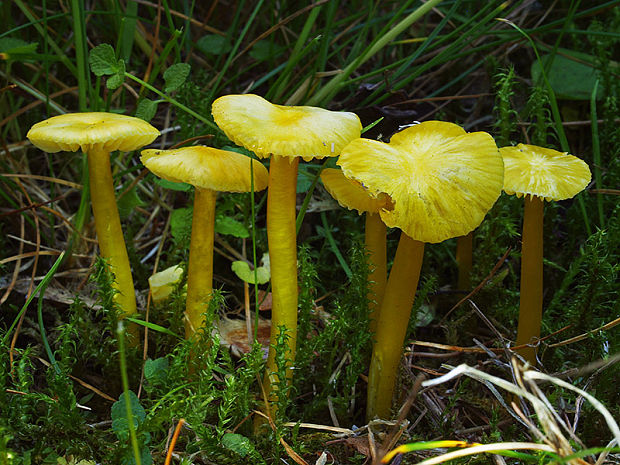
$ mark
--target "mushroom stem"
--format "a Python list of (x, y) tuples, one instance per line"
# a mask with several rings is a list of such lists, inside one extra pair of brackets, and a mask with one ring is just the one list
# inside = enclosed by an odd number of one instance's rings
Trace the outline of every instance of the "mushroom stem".
[(473, 232), (470, 232), (468, 235), (458, 237), (457, 241), (456, 258), (458, 265), (458, 290), (470, 290), (471, 281), (470, 277), (472, 268), (473, 246)]
[(368, 259), (370, 270), (368, 277), (369, 285), (369, 295), (368, 295), (370, 311), (370, 332), (375, 333), (382, 301), (384, 295), (387, 277), (386, 240), (386, 226), (381, 219), (379, 214), (367, 212), (365, 219), (365, 245), (368, 255)]
[[(522, 238), (520, 300), (519, 317), (516, 344), (520, 345), (533, 343), (540, 335), (542, 312), (543, 290), (543, 214), (544, 200), (539, 196), (525, 196), (525, 202)], [(519, 349), (518, 353), (533, 365), (536, 361), (536, 348), (532, 346)]]
[(205, 325), (205, 319), (204, 314), (212, 295), (214, 231), (216, 192), (210, 189), (203, 189), (196, 187), (195, 192), (189, 260), (187, 278), (187, 292), (185, 316), (185, 338), (190, 338), (194, 333)]
[(385, 419), (389, 418), (393, 392), (405, 337), (418, 283), (423, 257), (424, 243), (413, 239), (402, 232), (392, 268), (388, 279), (377, 325), (376, 334), (376, 341), (374, 345), (369, 374), (367, 405), (367, 419), (371, 420), (376, 416)]
[[(120, 221), (113, 184), (109, 153), (96, 146), (87, 151), (89, 169), (90, 185), (90, 192), (98, 242), (102, 257), (106, 259), (114, 276), (114, 287), (118, 291), (115, 296), (115, 300), (121, 312), (120, 319), (136, 313), (136, 303), (134, 287), (129, 260)], [(134, 337), (138, 336), (137, 328), (134, 324), (127, 327)]]
[(286, 328), (286, 333), (289, 338), (287, 342), (290, 351), (286, 356), (289, 362), (289, 368), (286, 373), (289, 380), (292, 375), (291, 367), (295, 359), (297, 328), (298, 289), (297, 282), (296, 222), (296, 193), (298, 158), (291, 159), (273, 155), (270, 162), (269, 173), (269, 183), (267, 205), (267, 231), (271, 270), (272, 298), (272, 310), (270, 344), (265, 377), (265, 387), (268, 397), (277, 379), (274, 375), (277, 370), (274, 347), (282, 326)]

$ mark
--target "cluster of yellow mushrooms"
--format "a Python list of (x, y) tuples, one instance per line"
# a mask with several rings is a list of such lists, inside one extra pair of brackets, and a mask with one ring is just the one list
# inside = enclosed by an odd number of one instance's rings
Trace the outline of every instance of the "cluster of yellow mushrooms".
[[(475, 229), (503, 191), (525, 199), (523, 234), (520, 314), (516, 345), (526, 346), (520, 353), (531, 362), (535, 362), (535, 343), (540, 334), (542, 307), (542, 236), (543, 201), (569, 199), (585, 188), (591, 177), (588, 166), (576, 157), (550, 149), (523, 144), (498, 149), (492, 137), (484, 132), (468, 133), (456, 124), (433, 120), (413, 125), (393, 135), (389, 143), (361, 138), (361, 122), (355, 113), (330, 111), (315, 107), (274, 105), (256, 94), (223, 96), (214, 102), (211, 110), (216, 123), (232, 141), (262, 158), (269, 158), (269, 173), (260, 162), (238, 153), (198, 145), (174, 150), (142, 150), (141, 162), (153, 173), (168, 180), (189, 183), (196, 188), (187, 279), (187, 298), (185, 316), (186, 337), (191, 337), (205, 325), (204, 315), (212, 293), (214, 222), (216, 193), (259, 191), (268, 187), (267, 230), (271, 266), (272, 306), (271, 339), (273, 345), (281, 327), (286, 328), (290, 351), (287, 356), (292, 370), (295, 358), (297, 319), (296, 184), (299, 159), (337, 157), (340, 169), (325, 169), (320, 176), (327, 190), (344, 207), (366, 214), (366, 244), (372, 271), (369, 278), (372, 324), (375, 340), (369, 374), (367, 417), (388, 418), (402, 349), (422, 263), (424, 244), (465, 236)], [(46, 152), (82, 150), (88, 156), (93, 213), (101, 255), (106, 258), (115, 277), (116, 301), (124, 317), (137, 312), (133, 282), (117, 209), (109, 160), (110, 151), (134, 151), (154, 141), (160, 132), (140, 119), (111, 113), (82, 113), (57, 116), (34, 125), (27, 135), (32, 143)], [(401, 228), (400, 240), (388, 278), (386, 262), (386, 227)], [(268, 357), (265, 380), (268, 394), (274, 395), (275, 354), (272, 346)]]

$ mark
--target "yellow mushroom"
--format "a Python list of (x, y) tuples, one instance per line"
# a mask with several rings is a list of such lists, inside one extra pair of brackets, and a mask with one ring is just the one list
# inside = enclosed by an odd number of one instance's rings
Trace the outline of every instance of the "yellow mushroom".
[(115, 197), (109, 154), (117, 150), (126, 152), (136, 150), (150, 143), (159, 135), (159, 131), (148, 123), (138, 118), (116, 114), (100, 112), (66, 114), (53, 117), (34, 125), (27, 134), (28, 139), (36, 146), (45, 152), (74, 151), (82, 150), (88, 157), (91, 201), (98, 241), (102, 256), (106, 259), (115, 278), (114, 284), (118, 292), (114, 297), (121, 311), (121, 318), (136, 313), (136, 302), (133, 281)]
[[(551, 149), (530, 145), (520, 144), (516, 146), (501, 147), (500, 152), (504, 161), (504, 191), (508, 194), (524, 198), (524, 214), (522, 236), (520, 298), (519, 318), (516, 344), (521, 345), (535, 343), (540, 336), (542, 313), (543, 287), (543, 200), (562, 200), (571, 198), (584, 189), (590, 181), (591, 174), (587, 164), (577, 157)], [(536, 348), (532, 345), (518, 351), (529, 363), (536, 364)]]
[(387, 279), (386, 234), (386, 226), (381, 219), (379, 213), (381, 209), (390, 208), (391, 201), (387, 195), (380, 193), (376, 197), (371, 195), (361, 184), (345, 177), (341, 170), (328, 168), (322, 171), (321, 179), (326, 189), (341, 206), (351, 210), (355, 210), (360, 214), (365, 213), (365, 247), (368, 254), (368, 259), (370, 267), (368, 279), (369, 284), (370, 330), (373, 334), (376, 330), (376, 325)]
[[(299, 158), (306, 160), (336, 156), (347, 143), (360, 135), (362, 127), (359, 118), (354, 113), (329, 111), (321, 108), (305, 106), (284, 106), (272, 104), (256, 94), (222, 96), (213, 102), (212, 111), (215, 122), (233, 142), (254, 152), (258, 157), (270, 158), (267, 210), (267, 230), (271, 268), (272, 296), (273, 300), (272, 315), (271, 344), (275, 344), (281, 327), (286, 328), (290, 353), (286, 355), (291, 367), (295, 359), (298, 297), (297, 278), (296, 227), (295, 229), (297, 171)], [(268, 395), (275, 380), (273, 374), (276, 370), (275, 351), (270, 347), (267, 363), (265, 385)], [(290, 368), (287, 373), (289, 377), (293, 375)]]
[(483, 132), (467, 133), (458, 125), (436, 121), (429, 121), (407, 128), (391, 137), (390, 144), (366, 139), (357, 139), (344, 148), (338, 162), (346, 176), (361, 183), (374, 195), (387, 194), (392, 202), (391, 207), (380, 210), (380, 217), (387, 226), (400, 228), (402, 233), (388, 280), (379, 316), (369, 375), (367, 419), (389, 417), (395, 381), (422, 263), (424, 242), (437, 243), (453, 237), (465, 235), (479, 225), (500, 194), (503, 183), (503, 164), (495, 143), (490, 135)]
[(206, 324), (204, 315), (211, 297), (213, 276), (213, 250), (216, 194), (220, 192), (250, 192), (252, 183), (251, 166), (253, 170), (253, 184), (255, 192), (267, 188), (267, 171), (262, 164), (244, 155), (230, 151), (201, 146), (193, 146), (170, 150), (142, 150), (141, 162), (152, 172), (163, 179), (175, 182), (184, 182), (195, 186), (195, 192), (187, 283), (187, 295), (185, 317), (185, 334), (188, 339)]

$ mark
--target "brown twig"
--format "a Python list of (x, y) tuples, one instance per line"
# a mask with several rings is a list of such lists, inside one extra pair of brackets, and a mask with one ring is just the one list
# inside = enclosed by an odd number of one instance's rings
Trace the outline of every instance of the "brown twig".
[(171, 462), (172, 456), (174, 449), (176, 443), (180, 434), (182, 426), (187, 422), (182, 418), (181, 418), (178, 423), (175, 429), (172, 439), (168, 448), (164, 465), (169, 465)]

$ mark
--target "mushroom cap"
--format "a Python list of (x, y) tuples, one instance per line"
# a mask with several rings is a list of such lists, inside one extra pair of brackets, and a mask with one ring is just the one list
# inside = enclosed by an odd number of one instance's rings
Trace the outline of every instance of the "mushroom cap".
[(41, 150), (52, 153), (62, 151), (69, 151), (74, 152), (80, 150), (87, 152), (95, 147), (106, 152), (112, 152), (117, 150), (128, 151), (136, 150), (150, 143), (160, 135), (159, 131), (144, 120), (135, 117), (105, 112), (87, 112), (85, 113), (72, 113), (56, 116), (35, 124), (27, 134), (28, 139)]
[(591, 180), (591, 173), (587, 164), (577, 157), (551, 149), (524, 144), (499, 148), (504, 161), (504, 191), (508, 194), (519, 197), (529, 195), (541, 197), (548, 201), (555, 200), (562, 200), (571, 198), (584, 189)]
[(378, 213), (381, 209), (388, 208), (391, 203), (389, 198), (385, 193), (380, 193), (376, 196), (371, 195), (369, 191), (362, 185), (359, 182), (346, 178), (340, 169), (327, 168), (322, 171), (321, 175), (321, 179), (326, 189), (341, 206), (350, 210), (356, 209), (360, 214), (365, 212)]
[(398, 227), (409, 236), (418, 241), (436, 243), (453, 237), (465, 235), (477, 227), (499, 196), (503, 185), (503, 166), (502, 159), (492, 137), (484, 132), (468, 133), (458, 125), (439, 121), (428, 121), (409, 127), (393, 136), (389, 144), (367, 139), (356, 139), (343, 149), (338, 164), (342, 167), (344, 175), (360, 182), (375, 196), (382, 192), (390, 196), (393, 205), (380, 211), (380, 216), (388, 227)]
[(249, 94), (227, 95), (219, 98), (213, 102), (212, 113), (216, 123), (232, 141), (252, 151), (261, 158), (268, 158), (271, 154), (290, 157), (301, 157), (307, 161), (314, 158), (336, 157), (347, 143), (360, 136), (362, 127), (358, 115), (348, 112), (337, 112), (309, 106), (284, 106), (272, 104), (260, 96)]
[(254, 190), (259, 191), (265, 189), (268, 183), (268, 173), (266, 168), (260, 163), (240, 153), (203, 146), (192, 146), (171, 150), (159, 150), (149, 149), (141, 151), (141, 161), (151, 172), (160, 177), (173, 182), (184, 182), (200, 188), (224, 192), (249, 192), (251, 188), (250, 165), (253, 164), (254, 184)]
[(167, 299), (174, 289), (174, 288), (181, 279), (183, 274), (183, 268), (177, 264), (153, 274), (148, 279), (149, 286), (153, 303), (159, 303)]

